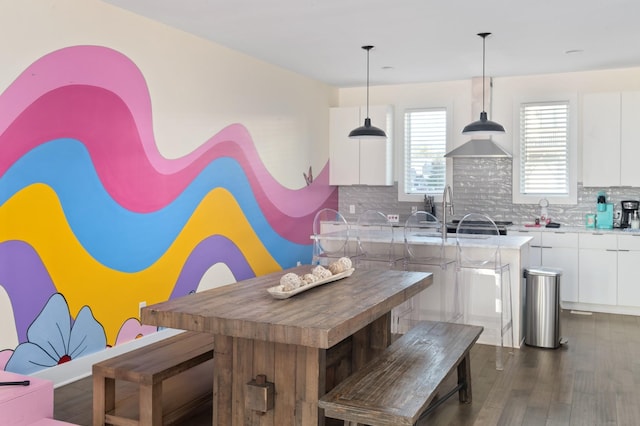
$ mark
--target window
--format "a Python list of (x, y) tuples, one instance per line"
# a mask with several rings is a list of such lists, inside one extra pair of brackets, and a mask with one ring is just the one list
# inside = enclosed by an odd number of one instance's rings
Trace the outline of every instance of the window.
[(542, 198), (546, 198), (552, 203), (576, 204), (577, 200), (575, 152), (575, 119), (571, 111), (571, 102), (566, 100), (519, 103), (519, 125), (514, 128), (519, 128), (519, 157), (514, 159), (514, 192), (514, 202), (527, 203), (536, 203)]
[[(429, 108), (423, 109), (406, 110), (404, 118), (405, 127), (404, 132), (404, 172), (401, 189), (405, 196), (431, 194), (442, 195), (446, 182), (446, 161), (445, 157), (447, 136), (447, 108)], [(410, 200), (406, 197), (398, 197), (402, 200)]]

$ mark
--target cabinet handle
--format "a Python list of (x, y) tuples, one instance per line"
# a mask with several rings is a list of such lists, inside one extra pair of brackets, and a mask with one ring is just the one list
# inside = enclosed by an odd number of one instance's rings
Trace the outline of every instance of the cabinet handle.
[(541, 248), (543, 248), (550, 249), (554, 247), (550, 246), (541, 246)]
[(607, 249), (604, 251), (613, 252), (617, 252), (618, 250), (611, 249)]
[(619, 252), (629, 252), (632, 250), (624, 249), (618, 249)]
[(538, 245), (530, 245), (531, 248), (542, 248), (542, 246)]
[(556, 231), (553, 232), (556, 234), (566, 234), (566, 232)]

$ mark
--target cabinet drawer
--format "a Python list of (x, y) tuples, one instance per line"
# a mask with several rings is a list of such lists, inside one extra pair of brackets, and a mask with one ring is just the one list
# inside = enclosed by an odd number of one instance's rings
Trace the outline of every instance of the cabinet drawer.
[(617, 250), (617, 236), (613, 234), (589, 233), (579, 233), (579, 249), (598, 249)]
[(640, 251), (640, 234), (636, 234), (632, 235), (617, 235), (618, 241), (618, 250), (627, 250)]
[(543, 247), (551, 247), (574, 248), (578, 247), (578, 233), (551, 232), (543, 232), (541, 237)]
[(508, 236), (514, 236), (533, 237), (529, 244), (532, 246), (541, 246), (541, 231), (515, 230), (508, 230), (507, 233)]

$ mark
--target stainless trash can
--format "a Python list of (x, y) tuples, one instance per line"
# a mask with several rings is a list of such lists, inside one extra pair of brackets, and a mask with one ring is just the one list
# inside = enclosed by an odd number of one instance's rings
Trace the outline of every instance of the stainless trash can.
[(525, 286), (525, 344), (532, 346), (544, 348), (558, 348), (560, 344), (560, 278), (563, 271), (553, 268), (535, 267), (524, 270)]

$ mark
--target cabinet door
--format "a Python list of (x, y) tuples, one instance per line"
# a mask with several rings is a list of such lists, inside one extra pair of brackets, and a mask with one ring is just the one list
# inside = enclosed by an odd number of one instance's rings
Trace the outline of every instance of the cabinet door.
[(607, 305), (617, 305), (617, 251), (609, 249), (581, 249), (579, 251), (579, 302), (584, 303)]
[(620, 186), (620, 170), (621, 102), (620, 93), (614, 93), (604, 93), (584, 94), (583, 99), (582, 119), (583, 153), (583, 186)]
[(620, 160), (621, 164), (620, 177), (622, 186), (637, 186), (640, 182), (640, 167), (638, 167), (638, 158), (640, 158), (640, 128), (638, 124), (640, 121), (640, 91), (634, 92), (623, 92), (621, 102), (621, 156)]
[(391, 106), (370, 106), (369, 115), (374, 126), (382, 128), (387, 133), (388, 137), (380, 140), (364, 139), (352, 139), (347, 136), (354, 128), (363, 125), (366, 114), (366, 107), (348, 107), (330, 108), (330, 130), (329, 134), (330, 142), (330, 185), (375, 185), (384, 186), (393, 184), (392, 165), (392, 136), (393, 132), (392, 123), (393, 118)]
[(578, 275), (578, 252), (577, 248), (569, 248), (561, 247), (555, 248), (546, 246), (542, 248), (542, 262), (543, 266), (560, 269), (562, 270), (562, 274), (560, 278), (560, 290), (562, 302), (578, 302), (579, 298)]
[(358, 126), (360, 116), (358, 107), (350, 108), (330, 108), (330, 130), (329, 134), (330, 142), (330, 185), (346, 185), (359, 184), (360, 180), (359, 175), (360, 141), (348, 137), (349, 132)]
[[(392, 135), (392, 116), (390, 107), (386, 106), (369, 106), (369, 114), (372, 125), (380, 128), (385, 131), (387, 135), (387, 139), (364, 139), (360, 141), (359, 162), (360, 166), (359, 183), (366, 185), (377, 185), (384, 186), (393, 184), (392, 167), (391, 137)], [(361, 125), (366, 117), (366, 107), (362, 107), (360, 117)]]
[(638, 265), (640, 265), (640, 234), (635, 234), (617, 235), (618, 247), (618, 305), (625, 306), (640, 307), (640, 285), (638, 285)]
[(556, 232), (543, 232), (541, 240), (542, 244), (542, 263), (544, 266), (561, 269), (562, 273), (560, 280), (561, 301), (566, 302), (578, 302), (579, 296), (578, 276), (579, 272), (578, 267), (578, 233)]
[(637, 279), (638, 271), (638, 265), (640, 265), (640, 251), (619, 251), (618, 254), (618, 305), (636, 307), (640, 307), (640, 286)]

